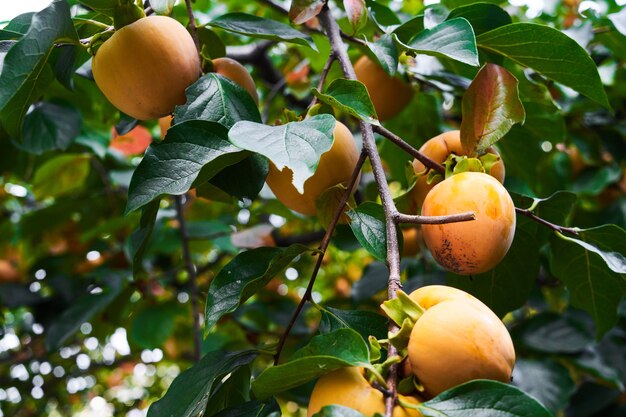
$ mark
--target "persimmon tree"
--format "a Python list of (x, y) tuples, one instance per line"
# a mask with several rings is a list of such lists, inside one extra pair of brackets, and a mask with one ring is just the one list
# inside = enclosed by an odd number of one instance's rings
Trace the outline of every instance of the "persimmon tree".
[(626, 169), (626, 13), (617, 2), (562, 1), (539, 9), (498, 1), (444, 0), (435, 4), (368, 0), (218, 1), (55, 0), (39, 12), (20, 15), (0, 27), (0, 303), (0, 415), (63, 415), (90, 411), (98, 415), (199, 416), (553, 416), (617, 416), (625, 413)]

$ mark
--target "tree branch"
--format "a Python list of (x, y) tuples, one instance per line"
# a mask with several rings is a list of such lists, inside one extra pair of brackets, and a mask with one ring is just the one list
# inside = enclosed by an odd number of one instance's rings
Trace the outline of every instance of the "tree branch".
[(476, 219), (474, 212), (466, 212), (457, 214), (442, 216), (432, 216), (410, 215), (399, 213), (395, 213), (394, 219), (396, 223), (409, 224), (429, 224), (433, 225), (438, 224), (444, 224), (470, 221)]
[(543, 225), (549, 228), (554, 231), (562, 233), (568, 233), (576, 235), (580, 234), (579, 233), (579, 229), (575, 228), (567, 227), (556, 225), (534, 214), (531, 210), (523, 209), (516, 207), (515, 209), (517, 213), (521, 214), (533, 220), (538, 223)]
[[(331, 52), (327, 61), (320, 75), (320, 79), (317, 86), (318, 91), (322, 92), (328, 73), (331, 69), (332, 65), (336, 58), (335, 54)], [(313, 107), (318, 101), (318, 97), (314, 95), (314, 96), (309, 106), (309, 108)]]
[(397, 135), (382, 126), (374, 126), (373, 130), (390, 140), (393, 143), (410, 155), (412, 156), (421, 162), (427, 167), (436, 171), (442, 174), (445, 173), (445, 167), (430, 158), (416, 149)]
[(329, 245), (333, 232), (343, 213), (343, 209), (347, 202), (355, 185), (366, 158), (366, 153), (362, 152), (353, 171), (345, 192), (343, 194), (334, 215), (318, 248), (320, 252), (313, 270), (307, 287), (305, 293), (293, 314), (285, 331), (279, 340), (276, 353), (274, 357), (274, 365), (278, 364), (282, 350), (287, 338), (306, 302), (311, 299), (313, 288), (326, 251)]

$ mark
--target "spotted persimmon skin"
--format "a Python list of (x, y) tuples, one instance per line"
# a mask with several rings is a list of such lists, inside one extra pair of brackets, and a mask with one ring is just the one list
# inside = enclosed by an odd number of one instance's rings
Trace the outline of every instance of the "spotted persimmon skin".
[(385, 121), (393, 117), (405, 108), (411, 100), (414, 93), (411, 85), (403, 81), (397, 77), (392, 77), (384, 71), (380, 65), (364, 55), (356, 61), (354, 68), (357, 79), (366, 86), (379, 120)]
[(450, 388), (475, 379), (490, 379), (509, 383), (515, 362), (515, 353), (511, 337), (501, 320), (482, 302), (464, 291), (440, 285), (421, 287), (408, 296), (425, 308), (425, 313), (418, 319), (411, 333), (408, 348), (408, 357), (414, 374), (423, 386), (427, 397), (433, 397)]
[[(466, 155), (461, 144), (460, 133), (459, 129), (446, 132), (434, 137), (423, 144), (419, 151), (438, 163), (444, 163), (451, 153), (460, 156)], [(419, 176), (413, 189), (414, 193), (415, 208), (419, 211), (427, 194), (436, 184), (434, 183), (428, 184), (427, 180), (428, 174), (419, 175), (426, 172), (426, 166), (416, 159), (412, 162), (414, 170)], [(505, 175), (505, 168), (502, 160), (498, 160), (491, 168), (489, 174), (498, 180), (500, 183), (504, 183)], [(499, 154), (495, 148), (489, 147), (486, 151), (499, 157)]]
[(278, 200), (291, 210), (307, 215), (315, 215), (317, 211), (316, 201), (324, 191), (338, 184), (347, 184), (358, 161), (359, 155), (354, 138), (348, 128), (340, 122), (336, 122), (334, 133), (334, 141), (332, 147), (322, 155), (315, 173), (304, 182), (304, 193), (300, 194), (292, 183), (293, 172), (285, 166), (281, 172), (270, 161), (270, 168), (266, 181)]
[[(384, 415), (385, 411), (384, 398), (382, 392), (372, 387), (363, 376), (362, 368), (356, 367), (346, 367), (322, 376), (317, 382), (311, 395), (308, 407), (307, 417), (311, 417), (327, 405), (342, 405), (357, 410), (367, 417), (372, 417), (377, 413)], [(417, 410), (395, 406), (392, 417), (422, 417), (421, 413)], [(415, 404), (420, 403), (415, 397), (407, 396), (399, 396), (405, 401)]]
[(156, 119), (171, 113), (176, 105), (184, 104), (186, 100), (185, 89), (197, 80), (200, 74), (200, 66), (199, 57), (193, 40), (183, 25), (174, 19), (164, 16), (149, 16), (138, 20), (118, 30), (99, 47), (92, 61), (92, 71), (97, 85), (109, 101), (120, 110), (130, 116), (140, 120)]
[(429, 192), (424, 201), (421, 214), (425, 216), (442, 216), (470, 212), (475, 214), (475, 220), (464, 222), (435, 225), (422, 225), (424, 240), (436, 261), (447, 270), (462, 275), (471, 275), (483, 273), (495, 267), (505, 256), (513, 241), (516, 223), (515, 208), (512, 199), (504, 187), (495, 178), (483, 173), (465, 172), (452, 176), (438, 184)]
[(259, 99), (255, 84), (249, 73), (243, 65), (233, 59), (226, 57), (225, 57), (212, 60), (214, 72), (222, 75), (233, 81), (249, 93), (258, 106)]

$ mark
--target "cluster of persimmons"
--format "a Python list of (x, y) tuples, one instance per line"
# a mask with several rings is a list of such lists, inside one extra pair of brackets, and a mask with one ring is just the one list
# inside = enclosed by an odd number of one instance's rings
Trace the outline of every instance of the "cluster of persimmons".
[[(414, 377), (414, 390), (400, 396), (394, 416), (419, 416), (419, 412), (410, 406), (469, 380), (483, 378), (509, 382), (516, 355), (507, 329), (496, 315), (482, 302), (465, 292), (447, 286), (428, 286), (416, 290), (407, 297), (422, 312), (413, 321), (401, 368), (401, 378)], [(462, 172), (443, 178), (416, 160), (413, 164), (416, 181), (411, 190), (415, 212), (427, 216), (474, 212), (476, 220), (470, 222), (422, 226), (420, 231), (409, 229), (404, 231), (404, 253), (415, 252), (421, 238), (443, 268), (458, 274), (473, 275), (490, 270), (504, 257), (512, 242), (515, 228), (515, 210), (511, 198), (503, 186), (504, 166), (494, 148), (486, 151), (497, 158), (484, 172)], [(140, 14), (133, 19), (128, 19), (94, 51), (92, 66), (95, 81), (108, 100), (127, 115), (140, 120), (160, 119), (163, 132), (169, 127), (174, 107), (186, 103), (185, 90), (200, 77), (202, 65), (194, 41), (185, 27), (171, 17), (159, 16), (144, 17)], [(267, 183), (277, 198), (290, 209), (304, 215), (317, 215), (317, 199), (329, 188), (349, 181), (359, 158), (357, 143), (347, 126), (338, 121), (335, 126), (333, 147), (322, 155), (315, 173), (304, 183), (304, 190), (301, 194), (292, 183), (292, 171), (286, 166), (281, 172), (271, 163)], [(339, 369), (318, 379), (311, 397), (307, 415), (312, 416), (323, 406), (333, 404), (349, 406), (369, 416), (384, 412), (384, 395), (368, 367)], [(411, 85), (399, 77), (391, 77), (373, 60), (364, 55), (354, 64), (357, 77), (367, 88), (379, 119), (383, 122), (400, 112), (415, 95)], [(478, 157), (464, 152), (458, 131), (449, 131), (426, 142), (419, 151), (438, 163), (444, 163), (452, 157)], [(258, 97), (254, 81), (243, 66), (229, 57), (211, 60), (211, 70), (230, 79), (247, 91), (258, 105)]]

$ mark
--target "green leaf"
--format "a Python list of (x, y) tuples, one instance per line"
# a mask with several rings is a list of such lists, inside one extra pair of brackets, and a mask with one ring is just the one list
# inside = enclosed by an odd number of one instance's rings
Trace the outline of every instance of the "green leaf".
[(355, 80), (335, 79), (328, 87), (324, 94), (320, 92), (316, 87), (312, 89), (313, 94), (322, 102), (338, 109), (368, 123), (376, 125), (380, 125), (375, 110), (368, 93), (367, 88), (360, 82)]
[(626, 254), (626, 231), (615, 225), (604, 225), (591, 229), (584, 230), (580, 234), (583, 239), (578, 239), (570, 237), (564, 236), (564, 238), (583, 247), (583, 248), (600, 256), (610, 270), (619, 274), (626, 274), (626, 258), (624, 254)]
[(133, 318), (130, 329), (130, 338), (140, 347), (146, 349), (154, 349), (162, 346), (174, 330), (174, 323), (177, 316), (186, 312), (179, 303), (170, 303), (151, 306), (142, 309)]
[[(595, 250), (590, 251), (596, 238), (605, 233), (609, 237), (601, 242), (610, 247), (624, 247), (623, 231), (615, 233), (609, 229), (616, 226), (605, 225), (595, 229), (581, 232), (576, 239), (566, 238), (559, 234), (554, 234), (551, 241), (550, 269), (556, 277), (565, 283), (570, 292), (570, 297), (572, 305), (586, 310), (593, 318), (596, 325), (598, 339), (616, 323), (618, 316), (617, 312), (619, 303), (623, 297), (624, 291), (624, 278), (609, 268), (605, 260), (607, 253), (601, 251), (602, 255)], [(618, 236), (622, 236), (622, 242), (613, 240)], [(623, 267), (618, 257), (616, 267)]]
[(85, 295), (77, 298), (72, 301), (72, 305), (52, 321), (50, 326), (47, 330), (45, 337), (45, 344), (47, 352), (52, 352), (57, 350), (73, 335), (77, 332), (82, 324), (89, 321), (95, 316), (101, 312), (119, 295), (123, 288), (122, 279), (117, 276), (107, 280), (107, 285), (102, 286), (102, 292)]
[(411, 298), (402, 290), (398, 290), (396, 298), (389, 299), (382, 303), (381, 308), (390, 319), (400, 326), (404, 324), (408, 320), (413, 326), (425, 312), (424, 308), (417, 302)]
[(494, 64), (486, 64), (478, 73), (467, 90), (463, 97), (462, 106), (461, 141), (464, 150), (471, 155), (475, 150), (479, 155), (504, 136), (515, 123), (523, 123), (525, 116), (524, 108), (520, 100), (518, 90), (518, 81), (504, 68)]
[(197, 179), (206, 181), (226, 166), (233, 165), (246, 157), (248, 153), (231, 144), (227, 139), (227, 129), (219, 124), (202, 120), (191, 120), (182, 123), (178, 123), (170, 128), (164, 140), (150, 145), (145, 154), (143, 159), (134, 172), (129, 188), (129, 194), (126, 212), (131, 212), (145, 205), (164, 194), (180, 195), (188, 191)]
[(573, 89), (607, 108), (610, 106), (597, 69), (592, 59), (580, 45), (559, 30), (546, 26), (530, 23), (514, 23), (489, 31), (477, 37), (478, 46), (506, 57), (523, 66), (528, 67), (549, 78)]
[(302, 245), (293, 245), (287, 248), (263, 247), (243, 252), (233, 258), (218, 274), (211, 283), (207, 296), (206, 307), (206, 321), (205, 326), (207, 330), (212, 328), (223, 315), (234, 311), (244, 302), (264, 286), (278, 273), (288, 266), (295, 257), (312, 250)]
[(198, 36), (200, 44), (201, 50), (201, 55), (205, 58), (209, 59), (213, 59), (222, 57), (226, 56), (226, 47), (224, 43), (220, 37), (215, 32), (215, 31), (205, 26), (198, 27)]
[(213, 351), (204, 356), (199, 362), (176, 377), (163, 397), (149, 406), (147, 417), (195, 417), (203, 412), (214, 388), (224, 376), (252, 362), (256, 357), (258, 352), (251, 350), (233, 352)]
[(210, 73), (203, 76), (196, 82), (186, 89), (187, 103), (175, 107), (174, 122), (178, 124), (187, 120), (200, 119), (221, 124), (227, 128), (231, 128), (237, 121), (246, 120), (261, 122), (260, 114), (257, 107), (249, 93), (231, 80), (224, 76), (214, 73)]
[(402, 43), (399, 36), (396, 33), (396, 38), (401, 45), (410, 51), (415, 53), (450, 58), (469, 65), (475, 66), (479, 66), (478, 54), (474, 32), (469, 22), (463, 18), (456, 18), (439, 24), (431, 29), (425, 29), (419, 33), (406, 44)]
[(386, 261), (387, 246), (387, 242), (385, 218), (383, 207), (377, 203), (369, 202), (365, 202), (353, 210), (348, 211), (347, 214), (351, 220), (350, 226), (355, 236), (361, 245), (377, 259), (384, 262)]
[[(120, 0), (78, 0), (78, 2), (83, 4), (96, 11), (100, 12), (109, 16), (113, 16), (114, 14), (115, 7), (119, 4)], [(154, 8), (153, 3), (157, 3), (168, 0), (150, 0), (150, 5)]]
[(231, 196), (243, 201), (246, 200), (254, 200), (262, 189), (269, 170), (269, 161), (261, 155), (254, 154), (231, 166), (226, 167), (213, 177), (209, 182)]
[(372, 311), (362, 310), (342, 310), (329, 307), (321, 307), (322, 316), (319, 329), (322, 334), (330, 333), (341, 328), (349, 328), (358, 332), (366, 341), (369, 336), (373, 336), (377, 339), (386, 339), (388, 319), (381, 315)]
[(302, 24), (318, 15), (326, 3), (322, 0), (293, 0), (290, 7), (289, 12), (289, 19), (295, 24)]
[(393, 38), (390, 34), (385, 34), (379, 38), (376, 42), (367, 42), (367, 46), (371, 52), (370, 58), (372, 58), (380, 64), (381, 68), (391, 76), (394, 76), (397, 70), (398, 64), (398, 50)]
[(326, 114), (311, 117), (299, 122), (290, 122), (284, 125), (276, 126), (269, 126), (258, 123), (243, 121), (236, 123), (229, 132), (229, 140), (237, 146), (260, 154), (271, 160), (280, 172), (285, 166), (293, 170), (293, 183), (298, 192), (303, 193), (304, 182), (314, 174), (322, 154), (328, 151), (334, 142), (333, 133), (336, 121), (333, 116)]
[(295, 353), (289, 361), (283, 364), (265, 369), (252, 383), (252, 390), (257, 398), (263, 399), (301, 385), (332, 371), (349, 366), (361, 366), (369, 364), (369, 352), (366, 344), (362, 337), (355, 331), (351, 329), (343, 328), (328, 334), (317, 336), (311, 339), (310, 343)]
[(63, 0), (56, 0), (46, 8), (34, 14), (29, 28), (25, 35), (11, 48), (4, 59), (3, 70), (0, 76), (0, 125), (9, 135), (18, 140), (21, 136), (23, 119), (29, 107), (41, 94), (46, 87), (52, 82), (53, 76), (52, 70), (47, 63), (56, 42), (78, 43), (78, 36), (73, 25), (68, 4)]
[(613, 24), (617, 31), (626, 36), (626, 9), (622, 7), (621, 11), (607, 15), (607, 17)]
[(339, 405), (328, 405), (330, 406), (325, 406), (318, 412), (311, 417), (366, 417), (361, 413), (351, 408)]
[(518, 228), (511, 246), (505, 257), (496, 267), (489, 271), (472, 277), (449, 274), (446, 280), (448, 284), (472, 294), (483, 302), (500, 317), (524, 305), (528, 299), (533, 289), (540, 265), (539, 258), (539, 245), (535, 237), (524, 230)]
[(538, 400), (555, 414), (559, 411), (565, 409), (576, 389), (574, 382), (570, 376), (568, 369), (556, 362), (549, 359), (534, 360), (521, 358), (516, 360), (515, 367), (513, 371), (513, 384)]
[(203, 415), (212, 416), (222, 410), (244, 404), (250, 400), (251, 371), (249, 366), (243, 366), (231, 373), (219, 386), (212, 394)]
[(163, 15), (168, 15), (171, 13), (174, 6), (177, 0), (150, 0), (150, 5), (154, 11), (158, 14)]
[(82, 118), (80, 113), (76, 108), (45, 102), (40, 102), (34, 106), (33, 110), (28, 113), (24, 119), (23, 134), (23, 140), (18, 146), (29, 153), (38, 154), (53, 150), (65, 150), (74, 140), (79, 135), (82, 122)]
[(469, 21), (472, 26), (476, 36), (505, 25), (511, 24), (512, 20), (510, 15), (500, 7), (494, 4), (479, 2), (458, 7), (451, 11), (446, 20), (462, 17)]
[(37, 199), (41, 199), (45, 197), (56, 197), (74, 192), (81, 189), (90, 172), (90, 166), (91, 156), (84, 154), (64, 154), (48, 160), (36, 170), (33, 180), (33, 193)]
[[(513, 193), (511, 195), (516, 206), (524, 209), (531, 208), (537, 216), (554, 224), (562, 225), (566, 225), (566, 220), (570, 214), (577, 200), (576, 194), (565, 191), (559, 191), (548, 197), (542, 199), (523, 196)], [(551, 235), (552, 231), (546, 227), (524, 216), (517, 215), (517, 230), (522, 229), (537, 239), (538, 246), (543, 245)]]
[(484, 380), (474, 380), (448, 390), (421, 405), (420, 410), (424, 417), (531, 417), (552, 417), (552, 413), (536, 400), (517, 388), (500, 382)]
[(525, 347), (533, 350), (539, 352), (555, 354), (572, 354), (579, 353), (587, 349), (593, 342), (593, 336), (587, 327), (583, 326), (570, 315), (561, 315), (554, 313), (543, 313), (535, 316), (521, 324), (520, 326), (514, 329), (515, 333), (520, 335), (521, 344)]
[(402, 23), (394, 11), (390, 9), (387, 5), (381, 3), (375, 0), (366, 0), (366, 4), (368, 8), (370, 17), (379, 28), (385, 32), (388, 32), (388, 30)]
[(208, 24), (228, 31), (256, 38), (267, 39), (275, 41), (282, 41), (310, 47), (314, 50), (318, 50), (309, 36), (289, 26), (271, 19), (267, 19), (244, 13), (229, 13), (216, 18)]
[(274, 398), (271, 398), (268, 403), (256, 401), (247, 402), (238, 406), (226, 409), (215, 415), (214, 417), (280, 417), (280, 407)]
[(160, 204), (160, 198), (153, 201), (142, 207), (139, 228), (134, 231), (130, 237), (130, 251), (133, 267), (133, 276), (137, 279), (143, 270), (142, 266), (143, 260), (143, 256), (148, 246), (149, 241), (154, 228), (156, 219)]

